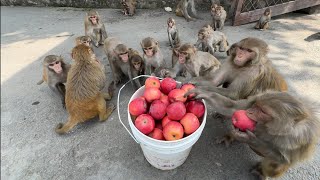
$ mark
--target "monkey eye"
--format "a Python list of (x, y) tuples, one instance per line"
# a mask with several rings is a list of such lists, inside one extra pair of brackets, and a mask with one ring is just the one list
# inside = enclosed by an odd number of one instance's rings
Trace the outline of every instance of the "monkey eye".
[(90, 16), (91, 20), (92, 19), (96, 18), (96, 16)]
[(149, 48), (142, 48), (145, 50), (150, 50), (154, 48), (151, 47), (147, 47)]
[(254, 52), (250, 49), (246, 49), (249, 53)]
[(127, 52), (123, 52), (125, 53), (121, 53), (118, 55), (124, 55), (129, 53)]
[(59, 64), (61, 62), (57, 61), (48, 65), (50, 66), (54, 66), (55, 64)]

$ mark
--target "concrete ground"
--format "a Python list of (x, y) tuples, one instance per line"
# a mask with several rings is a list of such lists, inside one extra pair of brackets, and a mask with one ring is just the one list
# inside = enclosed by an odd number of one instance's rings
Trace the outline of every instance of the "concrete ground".
[[(46, 55), (53, 54), (62, 56), (67, 62), (71, 62), (70, 53), (74, 45), (74, 38), (84, 34), (83, 20), (85, 12), (81, 9), (65, 8), (7, 7), (1, 7), (1, 179), (122, 179), (132, 179), (136, 180), (149, 179), (219, 179), (226, 179), (231, 180), (242, 179), (249, 180), (254, 178), (247, 170), (261, 158), (256, 155), (244, 144), (235, 143), (229, 148), (215, 144), (215, 138), (222, 136), (227, 131), (229, 123), (211, 118), (214, 111), (210, 108), (205, 128), (199, 140), (193, 147), (185, 163), (176, 169), (168, 171), (161, 171), (151, 166), (143, 156), (140, 146), (136, 144), (119, 122), (116, 110), (107, 122), (100, 123), (96, 119), (77, 126), (67, 135), (59, 135), (54, 132), (55, 126), (61, 122), (66, 122), (68, 114), (62, 107), (60, 99), (55, 96), (46, 85), (35, 85), (41, 77), (41, 63)], [(274, 17), (271, 23), (272, 29), (267, 31), (259, 31), (252, 29), (253, 23), (233, 28), (228, 22), (223, 31), (227, 36), (230, 43), (234, 43), (246, 37), (251, 36), (264, 39), (270, 46), (270, 57), (277, 68), (285, 77), (289, 83), (290, 91), (294, 94), (303, 96), (312, 101), (315, 107), (319, 109), (320, 90), (320, 41), (307, 42), (302, 39), (320, 30), (320, 15), (311, 15), (290, 13), (282, 16)], [(163, 10), (139, 10), (134, 17), (124, 17), (119, 10), (109, 9), (98, 9), (109, 35), (120, 37), (128, 46), (141, 51), (139, 41), (148, 36), (158, 39), (166, 60), (171, 62), (166, 31), (166, 21), (169, 16), (175, 17), (174, 13), (168, 13)], [(285, 180), (300, 179), (317, 180), (320, 176), (320, 149), (318, 145), (314, 158), (298, 165), (288, 171), (281, 179)], [(185, 42), (195, 42), (197, 32), (203, 24), (210, 21), (210, 14), (202, 11), (203, 20), (188, 23), (184, 19), (176, 17), (177, 25), (181, 33), (181, 39)], [(120, 105), (123, 119), (127, 125), (126, 106), (134, 90), (129, 86), (124, 89)], [(107, 76), (111, 75), (105, 55), (101, 48), (95, 48), (96, 55), (101, 59), (108, 69)], [(224, 53), (217, 53), (216, 57), (223, 62), (226, 57)], [(116, 98), (112, 98), (112, 103), (116, 104)], [(41, 103), (32, 105), (35, 101)]]

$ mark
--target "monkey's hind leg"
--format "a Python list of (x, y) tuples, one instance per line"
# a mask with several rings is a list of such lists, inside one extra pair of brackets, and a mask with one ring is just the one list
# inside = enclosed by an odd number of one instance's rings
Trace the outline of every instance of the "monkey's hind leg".
[(56, 130), (55, 128), (56, 133), (60, 134), (64, 134), (71, 130), (74, 126), (78, 124), (79, 121), (76, 119), (74, 118), (76, 117), (69, 116), (68, 121), (66, 124), (60, 123), (56, 126)]
[(279, 177), (282, 175), (289, 169), (290, 165), (277, 162), (274, 161), (267, 158), (265, 158), (261, 161), (263, 162), (258, 163), (251, 171), (251, 173), (258, 176), (260, 178), (258, 179), (264, 180), (268, 178), (266, 177), (270, 177), (274, 178)]
[(115, 107), (113, 104), (109, 104), (107, 108), (107, 106), (104, 98), (103, 97), (99, 97), (97, 101), (97, 106), (99, 114), (99, 121), (101, 121), (102, 122), (107, 120), (108, 118), (112, 113), (114, 111)]

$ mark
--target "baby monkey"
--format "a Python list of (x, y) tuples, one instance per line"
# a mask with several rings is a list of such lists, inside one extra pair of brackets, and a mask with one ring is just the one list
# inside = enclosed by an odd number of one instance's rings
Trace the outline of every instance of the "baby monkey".
[(172, 48), (179, 47), (180, 45), (180, 40), (178, 30), (176, 27), (176, 24), (174, 19), (170, 17), (169, 19), (168, 17), (167, 24), (168, 26), (167, 31), (170, 44), (170, 45)]

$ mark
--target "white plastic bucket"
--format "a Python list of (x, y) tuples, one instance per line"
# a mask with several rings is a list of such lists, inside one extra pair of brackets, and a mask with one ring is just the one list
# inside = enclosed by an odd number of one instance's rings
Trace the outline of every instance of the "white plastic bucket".
[[(200, 127), (196, 131), (190, 135), (179, 140), (171, 141), (167, 141), (157, 140), (147, 136), (142, 133), (135, 127), (128, 110), (127, 109), (128, 115), (128, 120), (133, 136), (131, 134), (128, 129), (124, 126), (137, 143), (139, 143), (142, 149), (144, 155), (146, 159), (150, 164), (156, 168), (163, 170), (170, 170), (178, 167), (184, 163), (188, 156), (192, 147), (198, 140), (204, 128), (206, 122), (207, 110), (205, 102), (202, 100), (204, 104), (205, 108), (205, 112), (202, 119), (200, 119), (201, 123)], [(136, 98), (142, 96), (144, 92), (144, 86), (136, 91), (132, 96), (130, 102)], [(121, 123), (124, 125), (121, 120), (120, 116), (119, 116)]]

